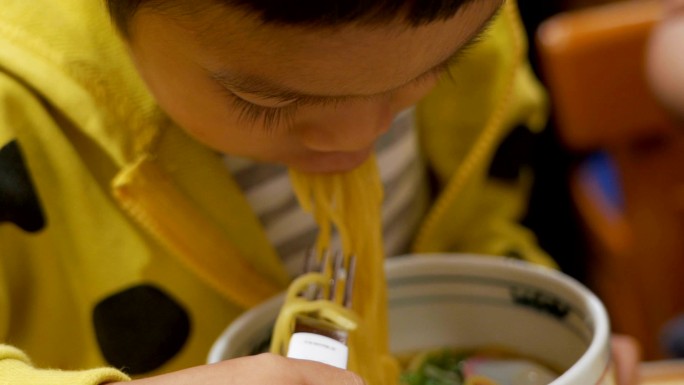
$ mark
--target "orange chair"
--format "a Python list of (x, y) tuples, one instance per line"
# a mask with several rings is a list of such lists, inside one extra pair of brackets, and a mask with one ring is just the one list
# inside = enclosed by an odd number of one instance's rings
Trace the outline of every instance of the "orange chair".
[(550, 93), (558, 135), (569, 150), (582, 154), (603, 153), (613, 163), (623, 200), (616, 203), (605, 191), (590, 164), (579, 165), (569, 182), (573, 197), (592, 245), (589, 266), (589, 284), (605, 303), (611, 316), (614, 331), (632, 334), (642, 342), (646, 360), (667, 357), (659, 341), (660, 330), (667, 321), (684, 312), (684, 127), (678, 127), (650, 93), (645, 78), (645, 49), (650, 30), (662, 15), (658, 0), (627, 0), (558, 14), (543, 22), (537, 32), (536, 39), (542, 77)]

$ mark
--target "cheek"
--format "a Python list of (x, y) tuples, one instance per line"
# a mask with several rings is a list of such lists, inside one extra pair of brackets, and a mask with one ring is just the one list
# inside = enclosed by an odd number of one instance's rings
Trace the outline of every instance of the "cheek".
[(247, 156), (254, 156), (260, 152), (259, 148), (268, 145), (268, 138), (263, 137), (266, 130), (258, 125), (247, 126), (239, 120), (239, 111), (231, 102), (229, 98), (211, 84), (203, 83), (203, 79), (184, 78), (181, 74), (169, 76), (175, 80), (165, 81), (161, 77), (158, 83), (151, 83), (150, 87), (161, 108), (190, 136), (206, 146), (221, 152)]
[[(222, 149), (225, 145), (223, 137), (233, 124), (226, 118), (230, 117), (226, 112), (229, 106), (226, 98), (206, 76), (181, 56), (174, 56), (169, 52), (150, 49), (134, 49), (133, 54), (138, 71), (159, 105), (171, 119), (195, 139), (214, 148)], [(175, 60), (168, 60), (167, 56), (171, 57)]]
[(198, 141), (210, 147), (223, 152), (233, 152), (233, 147), (244, 145), (245, 134), (254, 131), (250, 129), (241, 130), (237, 118), (237, 114), (228, 97), (222, 93), (217, 87), (200, 75), (183, 69), (168, 66), (152, 71), (152, 68), (143, 68), (141, 72), (149, 88), (160, 106), (181, 128)]
[[(193, 137), (205, 143), (209, 143), (218, 139), (222, 133), (221, 126), (230, 127), (225, 120), (224, 111), (225, 107), (216, 101), (216, 97), (212, 98), (210, 93), (200, 87), (194, 86), (184, 87), (181, 82), (177, 88), (167, 83), (158, 88), (155, 95), (162, 109), (180, 126)], [(187, 92), (182, 91), (186, 89), (194, 90), (191, 94)]]

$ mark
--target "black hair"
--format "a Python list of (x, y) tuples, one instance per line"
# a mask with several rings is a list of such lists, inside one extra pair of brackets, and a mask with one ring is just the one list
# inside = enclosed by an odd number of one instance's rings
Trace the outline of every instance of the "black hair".
[[(463, 5), (478, 0), (213, 0), (217, 5), (225, 4), (258, 16), (265, 23), (308, 26), (338, 26), (354, 22), (369, 24), (385, 22), (399, 18), (403, 18), (409, 25), (415, 26), (452, 17)], [(127, 35), (128, 23), (137, 10), (143, 6), (158, 7), (165, 7), (170, 3), (178, 4), (178, 0), (105, 0), (111, 16), (118, 29)]]

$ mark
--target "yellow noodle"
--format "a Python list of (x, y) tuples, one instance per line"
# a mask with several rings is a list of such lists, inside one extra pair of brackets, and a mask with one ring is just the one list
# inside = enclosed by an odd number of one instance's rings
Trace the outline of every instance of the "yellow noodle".
[(356, 255), (356, 267), (351, 312), (339, 303), (322, 300), (310, 302), (300, 299), (297, 295), (311, 283), (325, 284), (325, 280), (321, 274), (307, 274), (294, 281), (290, 287), (284, 304), (275, 326), (271, 350), (276, 353), (284, 354), (297, 316), (306, 314), (325, 319), (350, 332), (349, 343), (349, 369), (362, 376), (368, 385), (397, 385), (399, 376), (399, 364), (389, 353), (386, 284), (384, 268), (384, 255), (382, 239), (381, 210), (383, 193), (375, 158), (372, 157), (358, 168), (349, 172), (337, 174), (304, 174), (291, 169), (290, 174), (293, 187), (302, 207), (312, 213), (319, 227), (319, 232), (315, 246), (320, 255), (331, 248), (332, 233), (336, 231), (340, 235), (342, 251), (346, 257)]
[[(339, 174), (304, 174), (290, 169), (290, 176), (294, 190), (303, 209), (311, 213), (320, 228), (315, 247), (319, 255), (331, 249), (332, 234), (336, 231), (340, 236), (342, 251), (345, 256), (356, 255), (356, 266), (353, 292), (352, 309), (345, 308), (341, 302), (341, 296), (337, 296), (337, 301), (303, 299), (301, 295), (312, 283), (325, 287), (330, 281), (321, 273), (309, 273), (297, 278), (291, 284), (273, 330), (271, 352), (285, 354), (296, 320), (300, 316), (308, 316), (324, 320), (335, 325), (340, 329), (349, 331), (349, 369), (362, 376), (368, 385), (399, 385), (400, 363), (389, 353), (387, 302), (387, 288), (385, 276), (381, 213), (383, 193), (375, 158), (372, 157), (356, 170)], [(468, 379), (464, 385), (497, 385), (492, 381), (482, 376), (475, 376)]]

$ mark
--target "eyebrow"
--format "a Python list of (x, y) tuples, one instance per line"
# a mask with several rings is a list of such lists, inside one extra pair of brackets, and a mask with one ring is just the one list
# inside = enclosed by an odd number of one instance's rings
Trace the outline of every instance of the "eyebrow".
[(477, 31), (468, 41), (453, 52), (447, 58), (416, 77), (392, 89), (371, 95), (314, 95), (305, 93), (282, 86), (262, 77), (248, 74), (238, 74), (227, 71), (210, 72), (210, 77), (229, 91), (235, 91), (266, 99), (272, 99), (285, 102), (290, 101), (306, 104), (315, 104), (362, 98), (371, 98), (403, 87), (428, 75), (447, 68), (458, 60), (488, 32), (490, 26), (502, 8), (501, 6)]

